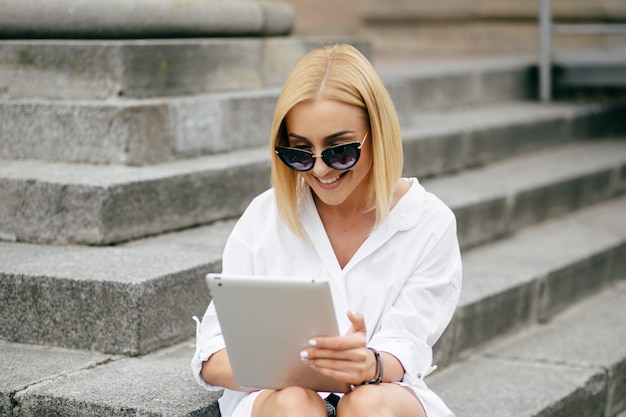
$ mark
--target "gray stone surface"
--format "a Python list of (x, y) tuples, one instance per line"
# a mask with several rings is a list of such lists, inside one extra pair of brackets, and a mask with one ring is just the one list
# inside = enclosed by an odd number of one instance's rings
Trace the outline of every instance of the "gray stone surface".
[(626, 89), (626, 50), (623, 46), (619, 49), (604, 50), (565, 51), (555, 54), (554, 59), (555, 76), (554, 85), (556, 90), (597, 89)]
[[(1, 262), (0, 299), (7, 300), (0, 305), (1, 339), (32, 343), (42, 343), (119, 353), (142, 354), (193, 335), (192, 315), (201, 315), (210, 298), (202, 277), (205, 273), (219, 268), (223, 245), (233, 223), (227, 222), (132, 242), (114, 247), (74, 247), (0, 243)], [(625, 199), (619, 199), (518, 235), (513, 238), (464, 253), (465, 282), (459, 313), (437, 349), (438, 362), (449, 362), (497, 336), (539, 319), (545, 320), (566, 306), (616, 279), (619, 273), (619, 259), (626, 257)]]
[(508, 57), (500, 59), (477, 59), (470, 62), (425, 64), (418, 66), (383, 66), (378, 70), (397, 108), (402, 124), (410, 125), (414, 118), (419, 116), (419, 112), (436, 109), (451, 108), (506, 101), (530, 99), (533, 95), (532, 61), (524, 58)]
[(264, 149), (250, 149), (231, 153), (138, 168), (121, 166), (56, 164), (33, 161), (4, 161), (0, 166), (0, 229), (3, 236), (32, 241), (98, 244), (119, 242), (238, 216), (254, 196), (268, 188), (268, 151)]
[[(625, 284), (621, 283), (562, 312), (547, 323), (503, 338), (489, 345), (476, 356), (443, 369), (428, 378), (429, 385), (438, 392), (459, 416), (560, 416), (582, 415), (591, 417), (601, 415), (605, 407), (613, 413), (624, 409), (623, 399), (626, 354), (623, 343), (625, 331), (623, 320), (626, 292)], [(0, 343), (0, 360), (12, 365), (12, 372), (0, 379), (3, 396), (10, 406), (28, 417), (48, 413), (75, 416), (107, 415), (124, 416), (131, 412), (137, 415), (218, 415), (215, 401), (220, 393), (207, 394), (193, 382), (189, 369), (189, 361), (193, 351), (189, 342), (139, 358), (111, 357), (94, 353)], [(589, 218), (601, 219), (605, 226), (614, 221), (599, 211)], [(199, 243), (199, 234), (188, 235), (186, 246), (193, 247)], [(144, 247), (159, 243), (147, 239), (138, 245)], [(585, 219), (571, 217), (569, 223), (582, 224)], [(474, 275), (466, 278), (466, 286), (472, 287)], [(40, 373), (44, 363), (48, 372)]]
[[(266, 87), (279, 87), (295, 63), (309, 50), (330, 40), (322, 38), (265, 37), (261, 38), (205, 38), (181, 39), (101, 40), (0, 40), (0, 93), (9, 98), (41, 98), (61, 100), (164, 97), (217, 91), (251, 89)], [(368, 54), (367, 42), (356, 39), (343, 39)]]
[(192, 336), (195, 328), (191, 316), (202, 315), (211, 298), (203, 278), (206, 272), (220, 270), (223, 246), (232, 226), (232, 221), (203, 228), (133, 242), (116, 247), (97, 248), (0, 243), (0, 318), (0, 339), (36, 344), (45, 344), (135, 355), (145, 353)]
[(164, 103), (141, 104), (124, 102), (119, 104), (90, 102), (76, 103), (54, 103), (32, 100), (28, 101), (0, 101), (0, 110), (2, 117), (2, 155), (6, 158), (27, 158), (74, 161), (97, 163), (106, 162), (136, 164), (163, 160), (163, 155), (171, 155), (172, 142), (169, 111), (168, 106)]
[[(67, 416), (126, 416), (130, 415), (153, 416), (219, 416), (216, 400), (221, 393), (208, 393), (194, 381), (189, 364), (194, 351), (188, 342), (141, 358), (120, 358), (91, 367), (87, 367), (33, 384), (15, 394), (15, 400), (22, 416), (60, 415)], [(75, 352), (67, 358), (80, 358), (80, 352)]]
[[(626, 359), (623, 343), (624, 331), (623, 315), (626, 287), (621, 284), (581, 303), (557, 316), (549, 323), (503, 339), (493, 344), (477, 356), (443, 369), (428, 378), (429, 385), (436, 390), (459, 416), (569, 416), (573, 415), (594, 416), (603, 415), (605, 407), (612, 412), (623, 410), (621, 402), (625, 369), (619, 367)], [(218, 415), (215, 401), (220, 393), (207, 394), (194, 382), (189, 371), (189, 361), (193, 348), (187, 343), (139, 358), (121, 358), (74, 351), (0, 343), (1, 356), (17, 370), (2, 382), (3, 392), (10, 392), (11, 406), (26, 416), (54, 413), (71, 416), (109, 415), (124, 416), (131, 412), (137, 415)], [(41, 376), (40, 368), (44, 362), (49, 372)], [(37, 378), (28, 377), (35, 371)]]
[[(238, 215), (252, 197), (267, 187), (267, 149), (251, 149), (139, 168), (58, 164), (30, 161), (4, 161), (0, 167), (0, 181), (5, 185), (0, 192), (0, 230), (3, 235), (26, 241), (76, 242), (94, 244), (112, 243)], [(467, 247), (490, 240), (540, 220), (548, 219), (566, 210), (591, 204), (625, 189), (623, 175), (625, 150), (623, 141), (602, 143), (598, 142), (516, 159), (461, 175), (428, 181), (434, 192), (455, 209), (459, 218), (462, 244)], [(408, 141), (407, 161), (412, 159), (416, 149), (432, 149), (431, 158), (434, 162), (451, 151), (448, 144), (461, 142), (469, 150), (459, 152), (470, 155), (469, 164), (503, 158), (507, 155), (505, 151), (490, 151), (492, 142), (505, 141), (520, 124), (531, 134), (533, 119), (546, 120), (547, 116), (538, 116), (537, 106), (512, 105), (507, 109), (512, 113), (525, 112), (526, 121), (492, 109), (459, 114), (459, 120), (502, 117), (501, 124), (492, 123), (467, 127), (454, 121), (458, 113), (452, 112), (443, 117), (426, 118), (421, 126)], [(270, 103), (267, 96), (258, 96), (258, 101), (232, 93), (220, 104), (222, 125), (207, 137), (219, 137), (222, 131), (227, 133), (229, 146), (235, 148), (254, 145), (253, 138), (264, 136), (255, 130), (263, 122), (264, 114), (252, 112), (263, 103), (269, 114)], [(213, 110), (211, 105), (206, 109), (195, 99), (181, 100), (175, 108), (180, 119), (175, 125), (182, 128), (179, 144), (181, 153), (202, 147), (198, 138), (206, 130), (190, 121), (207, 119)], [(596, 107), (556, 106), (549, 113), (555, 118), (547, 125), (561, 123), (563, 130), (572, 129), (580, 114), (596, 114)], [(456, 134), (442, 133), (438, 136), (430, 136), (437, 126), (447, 121), (458, 130)], [(510, 152), (528, 153), (534, 145), (512, 145)], [(64, 149), (82, 152), (70, 146), (42, 146), (40, 151)], [(434, 170), (454, 169), (435, 162), (429, 166)], [(405, 174), (422, 176), (423, 172), (413, 172), (409, 162)], [(161, 121), (169, 118), (162, 116), (158, 107), (151, 108)], [(554, 141), (565, 140), (567, 133), (558, 136)], [(145, 144), (158, 148), (145, 137)], [(65, 139), (59, 126), (57, 134)], [(88, 144), (97, 142), (97, 134)], [(536, 143), (536, 149), (548, 145)], [(235, 180), (238, 187), (228, 187)], [(256, 114), (248, 121), (247, 114)], [(67, 111), (77, 111), (68, 106)]]
[[(0, 48), (0, 83), (5, 82), (8, 94), (51, 96), (106, 98), (108, 100), (52, 100), (36, 98), (0, 100), (0, 134), (5, 139), (0, 145), (0, 158), (30, 158), (61, 161), (139, 165), (266, 144), (278, 92), (277, 88), (258, 88), (241, 92), (199, 94), (207, 89), (233, 86), (223, 77), (244, 78), (259, 86), (267, 84), (249, 71), (267, 73), (268, 77), (280, 79), (303, 49), (310, 46), (282, 47), (280, 42), (270, 41), (263, 47), (254, 40), (230, 40), (239, 43), (236, 50), (255, 52), (226, 54), (227, 44), (171, 44), (110, 44), (98, 60), (91, 55), (99, 54), (84, 46), (84, 53), (64, 51), (64, 45), (41, 47), (38, 54)], [(512, 150), (529, 151), (574, 138), (602, 137), (626, 132), (626, 123), (613, 114), (625, 111), (625, 106), (561, 105), (543, 106), (515, 103), (484, 106), (494, 100), (480, 96), (474, 99), (482, 108), (452, 112), (420, 112), (419, 99), (428, 102), (428, 95), (421, 90), (418, 81), (428, 84), (435, 79), (446, 85), (456, 77), (472, 78), (471, 68), (462, 73), (425, 74), (396, 75), (387, 73), (386, 80), (397, 86), (398, 94), (416, 94), (416, 98), (410, 103), (390, 89), (398, 110), (411, 116), (405, 123), (407, 170), (420, 175), (431, 175), (483, 163), (509, 155)], [(186, 97), (167, 97), (139, 100), (118, 97), (123, 90), (127, 96), (194, 94)], [(50, 79), (45, 62), (52, 61), (66, 69), (59, 72), (60, 80)], [(210, 50), (217, 50), (220, 64), (197, 65)], [(446, 101), (463, 102), (456, 91), (446, 91)], [(481, 68), (480, 77), (487, 77), (500, 66)], [(436, 149), (428, 148), (436, 143), (424, 139), (442, 138)], [(260, 59), (258, 49), (271, 58)], [(263, 70), (264, 63), (272, 62), (272, 68)]]
[(568, 211), (595, 203), (606, 197), (623, 192), (625, 186), (620, 176), (626, 162), (626, 142), (622, 141), (593, 142), (574, 144), (526, 156), (514, 158), (453, 176), (443, 177), (425, 181), (427, 187), (455, 211), (459, 224), (459, 239), (463, 247), (470, 247), (516, 231), (523, 227), (555, 217)]
[(224, 93), (172, 99), (134, 100), (85, 101), (77, 102), (47, 101), (37, 99), (0, 101), (1, 134), (4, 139), (0, 145), (0, 156), (9, 159), (33, 159), (104, 164), (139, 165), (151, 164), (205, 154), (219, 153), (267, 144), (277, 91), (272, 88), (250, 93)]
[(65, 349), (9, 343), (0, 340), (0, 385), (0, 416), (9, 416), (13, 415), (14, 408), (18, 405), (15, 401), (15, 395), (28, 387), (45, 381), (65, 376), (83, 369), (91, 368), (106, 363), (113, 357), (95, 352), (81, 351), (72, 351)]
[(593, 297), (575, 304), (566, 310), (552, 323), (537, 327), (513, 337), (489, 350), (490, 355), (515, 358), (519, 360), (565, 364), (575, 367), (605, 369), (608, 376), (608, 394), (607, 415), (612, 416), (626, 409), (626, 325), (624, 318), (626, 311), (626, 285), (622, 283), (612, 287), (601, 297)]
[(576, 368), (538, 362), (527, 363), (507, 358), (481, 358), (447, 370), (446, 374), (433, 380), (429, 384), (442, 398), (458, 417), (499, 417), (504, 416), (527, 417), (565, 417), (577, 415), (588, 417), (602, 416), (607, 390), (607, 377), (602, 369)]
[(436, 355), (438, 363), (450, 363), (493, 339), (533, 323), (546, 321), (567, 307), (609, 285), (626, 277), (620, 259), (626, 258), (626, 198), (618, 199), (551, 222), (533, 227), (507, 239), (467, 251), (463, 254), (464, 274), (464, 284), (458, 309), (452, 324), (436, 348)]
[[(0, 101), (1, 136), (5, 139), (0, 147), (0, 155), (5, 158), (31, 158), (66, 161), (121, 164), (142, 164), (159, 162), (177, 157), (224, 151), (266, 143), (278, 89), (265, 89), (240, 93), (203, 95), (176, 99), (126, 100), (118, 98), (121, 93), (125, 97), (198, 93), (215, 88), (230, 88), (235, 83), (250, 88), (266, 85), (262, 78), (273, 79), (278, 86), (297, 58), (313, 46), (313, 41), (267, 40), (229, 40), (104, 42), (96, 44), (52, 42), (41, 45), (31, 45), (27, 42), (0, 42), (0, 87), (9, 97), (90, 98), (107, 98), (107, 101), (9, 100)], [(397, 78), (400, 92), (411, 91), (411, 79), (419, 74)], [(416, 104), (404, 104), (400, 97), (396, 97), (398, 109), (411, 114), (416, 111)], [(428, 72), (428, 77), (448, 81), (448, 75)], [(448, 100), (458, 100), (458, 93), (447, 92)], [(487, 73), (492, 69), (488, 66), (480, 69), (480, 74)], [(465, 73), (452, 76), (469, 77)], [(392, 81), (396, 76), (392, 74), (387, 76)]]
[(18, 0), (4, 0), (3, 5), (3, 12), (0, 16), (0, 33), (3, 37), (18, 38), (149, 38), (227, 36), (254, 36), (287, 35), (293, 27), (293, 12), (289, 4), (276, 1), (232, 0), (227, 1), (195, 0), (180, 2), (161, 0), (136, 0), (131, 2), (120, 0), (111, 0), (95, 2), (85, 2), (77, 0), (60, 0), (53, 2), (41, 0), (33, 0), (26, 2)]
[(625, 408), (624, 399), (624, 389), (626, 352), (623, 341), (626, 336), (623, 318), (626, 313), (626, 288), (623, 283), (615, 287), (611, 287), (563, 312), (547, 324), (530, 328), (517, 334), (501, 339), (465, 361), (457, 363), (429, 377), (429, 385), (438, 392), (459, 417), (512, 416), (614, 416)]
[(573, 139), (612, 137), (626, 134), (626, 123), (620, 122), (619, 112), (626, 112), (626, 107), (622, 105), (601, 106), (592, 104), (583, 105), (563, 104), (544, 106), (538, 106), (531, 102), (508, 102), (489, 106), (484, 105), (456, 110), (421, 112), (415, 114), (413, 125), (404, 129), (405, 172), (421, 178), (458, 171), (471, 167), (480, 166), (516, 155), (521, 155), (569, 142)]

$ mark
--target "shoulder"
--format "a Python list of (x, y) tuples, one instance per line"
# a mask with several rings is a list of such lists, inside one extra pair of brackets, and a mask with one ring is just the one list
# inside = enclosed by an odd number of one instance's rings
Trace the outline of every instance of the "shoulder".
[(455, 215), (448, 205), (442, 201), (439, 197), (425, 189), (424, 194), (424, 198), (423, 211), (422, 215), (426, 221), (433, 220), (437, 220), (438, 222), (449, 223), (456, 223)]
[[(276, 233), (268, 233), (268, 228), (276, 227), (276, 223), (270, 220), (278, 215), (275, 214), (274, 191), (269, 189), (253, 199), (236, 222), (227, 239), (224, 251), (223, 262), (223, 267), (230, 270), (232, 269), (241, 272), (240, 267), (236, 262), (243, 262), (243, 255), (253, 250), (258, 244), (259, 237), (266, 236), (272, 236)], [(235, 263), (236, 267), (232, 266)]]
[(244, 235), (247, 240), (254, 240), (265, 237), (284, 234), (286, 226), (279, 214), (276, 202), (275, 190), (270, 188), (256, 197), (251, 201), (238, 220), (233, 230), (233, 234), (238, 235)]
[(275, 196), (275, 192), (273, 188), (270, 188), (257, 196), (251, 201), (240, 218), (240, 221), (244, 220), (248, 218), (255, 218), (269, 215), (269, 214), (277, 211), (276, 206)]
[(426, 228), (440, 229), (442, 226), (456, 223), (455, 215), (449, 207), (440, 199), (434, 194), (430, 192), (415, 178), (409, 178), (404, 180), (410, 184), (410, 188), (402, 197), (398, 203), (395, 211), (398, 220), (401, 224), (403, 230), (416, 229), (423, 231)]

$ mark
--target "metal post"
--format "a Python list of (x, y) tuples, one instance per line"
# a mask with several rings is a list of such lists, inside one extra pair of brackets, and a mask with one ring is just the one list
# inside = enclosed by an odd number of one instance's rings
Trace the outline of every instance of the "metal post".
[(551, 0), (540, 0), (539, 23), (539, 72), (540, 84), (539, 93), (541, 101), (546, 102), (550, 101), (552, 88), (551, 77), (551, 43), (552, 27), (551, 4)]

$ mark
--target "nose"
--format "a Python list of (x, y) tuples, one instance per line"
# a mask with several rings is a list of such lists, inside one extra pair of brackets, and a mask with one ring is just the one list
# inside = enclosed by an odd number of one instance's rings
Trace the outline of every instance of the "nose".
[(332, 171), (333, 169), (326, 164), (322, 159), (321, 154), (317, 154), (314, 158), (314, 163), (313, 167), (310, 172), (311, 172), (317, 177), (323, 177), (328, 174), (328, 172)]

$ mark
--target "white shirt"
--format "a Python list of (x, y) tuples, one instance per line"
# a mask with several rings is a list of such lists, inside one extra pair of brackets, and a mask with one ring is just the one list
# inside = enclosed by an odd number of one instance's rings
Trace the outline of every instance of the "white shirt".
[[(441, 417), (453, 415), (440, 398), (426, 387), (423, 378), (435, 369), (432, 363), (432, 347), (449, 323), (459, 300), (462, 270), (455, 218), (451, 210), (435, 196), (424, 189), (414, 177), (410, 189), (398, 202), (382, 225), (374, 230), (343, 269), (339, 265), (310, 193), (305, 192), (299, 207), (300, 219), (310, 240), (305, 241), (295, 235), (278, 216), (273, 188), (253, 200), (234, 228), (226, 244), (223, 256), (223, 272), (258, 275), (287, 275), (325, 277), (330, 281), (340, 332), (345, 335), (351, 325), (347, 317), (348, 310), (362, 314), (365, 320), (367, 346), (395, 355), (404, 367), (405, 373), (401, 384), (412, 388), (422, 403), (429, 417)], [(212, 302), (197, 329), (196, 351), (191, 365), (199, 384), (210, 390), (222, 388), (208, 385), (200, 375), (201, 363), (225, 347)], [(225, 390), (220, 402), (222, 417), (240, 417), (232, 411), (249, 394)]]

